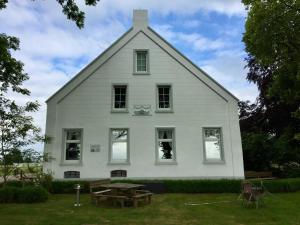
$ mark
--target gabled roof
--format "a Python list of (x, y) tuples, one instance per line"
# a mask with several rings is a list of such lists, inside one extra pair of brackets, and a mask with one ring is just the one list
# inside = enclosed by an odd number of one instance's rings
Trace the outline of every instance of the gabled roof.
[[(221, 97), (227, 102), (229, 96), (238, 102), (238, 98), (236, 97), (220, 84), (181, 53), (151, 28), (148, 26), (144, 26), (147, 21), (143, 21), (144, 18), (138, 17), (138, 21), (135, 21), (136, 24), (125, 33), (108, 48), (90, 63), (68, 82), (54, 94), (50, 98), (46, 100), (47, 104), (50, 100), (56, 99), (56, 102), (59, 102), (69, 94), (108, 60), (119, 51), (138, 34), (142, 32), (145, 35), (155, 43), (162, 49), (179, 63), (200, 80), (208, 87)], [(140, 11), (136, 12), (140, 17)]]

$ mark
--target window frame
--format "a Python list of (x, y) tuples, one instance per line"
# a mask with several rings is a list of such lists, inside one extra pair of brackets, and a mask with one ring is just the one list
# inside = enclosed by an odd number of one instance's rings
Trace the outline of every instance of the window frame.
[[(133, 74), (136, 75), (149, 75), (150, 73), (150, 53), (149, 49), (134, 49), (133, 52)], [(137, 53), (139, 52), (146, 52), (146, 71), (138, 71), (137, 68)]]
[[(126, 113), (130, 112), (128, 110), (129, 99), (128, 95), (129, 91), (128, 88), (129, 90), (129, 85), (126, 83), (114, 83), (112, 84), (111, 93), (111, 112), (114, 113)], [(115, 108), (115, 87), (117, 87), (118, 86), (126, 86), (126, 95), (125, 104), (125, 108)]]
[[(157, 165), (177, 165), (177, 161), (176, 146), (176, 131), (175, 127), (155, 127), (155, 158), (156, 156), (155, 163)], [(162, 130), (172, 130), (172, 145), (173, 159), (169, 160), (161, 160), (159, 157), (159, 141), (161, 140), (163, 140), (158, 138), (159, 136), (159, 131)], [(166, 140), (165, 138), (164, 140)]]
[[(123, 128), (118, 127), (114, 128), (109, 128), (109, 148), (108, 161), (108, 165), (130, 165), (130, 143), (129, 145), (130, 139), (130, 129), (128, 128)], [(126, 161), (122, 162), (123, 161), (116, 161), (112, 160), (112, 155), (113, 157), (112, 150), (112, 142), (113, 144), (112, 135), (112, 131), (114, 130), (127, 130), (127, 141), (126, 139), (127, 145), (127, 157)], [(117, 141), (120, 142), (126, 142), (124, 141)]]
[[(203, 163), (206, 164), (225, 164), (224, 144), (223, 133), (223, 128), (220, 126), (213, 126), (215, 127), (209, 126), (207, 126), (202, 128), (202, 132), (203, 148)], [(205, 134), (205, 130), (207, 129), (219, 129), (220, 133), (220, 149), (221, 147), (220, 155), (220, 159), (210, 159), (206, 157), (206, 147), (205, 143), (206, 141)]]
[[(173, 105), (173, 85), (169, 83), (157, 83), (156, 86), (156, 112), (159, 113), (172, 113), (174, 112)], [(168, 86), (169, 88), (169, 101), (170, 107), (168, 108), (159, 108), (159, 87), (163, 87), (164, 86)]]
[[(84, 131), (83, 133), (83, 128), (63, 128), (62, 131), (62, 150), (61, 161), (61, 165), (80, 165), (81, 167), (82, 163), (83, 147), (83, 137)], [(69, 131), (80, 131), (81, 135), (80, 141), (78, 143), (80, 143), (80, 158), (77, 160), (67, 160), (66, 157), (66, 144), (69, 143), (75, 143), (77, 142), (71, 141), (73, 142), (67, 142), (67, 132)]]

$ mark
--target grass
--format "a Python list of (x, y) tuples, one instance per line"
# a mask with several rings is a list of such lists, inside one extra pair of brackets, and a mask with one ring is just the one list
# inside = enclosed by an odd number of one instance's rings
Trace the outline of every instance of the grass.
[[(244, 225), (248, 224), (273, 225), (295, 225), (300, 224), (300, 210), (299, 206), (300, 198), (300, 192), (293, 193), (269, 195), (265, 198), (265, 206), (259, 209), (242, 207), (241, 202), (235, 201), (238, 195), (234, 194), (171, 194), (155, 195), (152, 204), (135, 208), (127, 208), (121, 209), (108, 206), (95, 206), (90, 203), (89, 195), (84, 194), (81, 199), (82, 207), (74, 207), (75, 195), (52, 195), (47, 203), (33, 204), (0, 204), (0, 225), (7, 225), (84, 225), (82, 224), (95, 225), (105, 224), (114, 225), (189, 225), (215, 225), (219, 224), (226, 225)], [(216, 204), (188, 206), (184, 204), (188, 202), (191, 203), (221, 202)], [(233, 201), (231, 202), (222, 202), (220, 201)]]

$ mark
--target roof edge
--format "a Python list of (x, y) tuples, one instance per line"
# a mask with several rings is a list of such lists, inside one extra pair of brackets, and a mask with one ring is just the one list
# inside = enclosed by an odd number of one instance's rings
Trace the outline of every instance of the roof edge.
[(53, 98), (60, 92), (68, 85), (74, 80), (81, 74), (89, 67), (105, 54), (107, 52), (121, 40), (129, 33), (133, 30), (133, 27), (132, 27), (129, 29), (115, 41), (107, 48), (94, 59), (87, 65), (81, 70), (73, 77), (66, 83), (53, 94), (45, 101), (47, 103)]
[(174, 50), (186, 60), (194, 66), (194, 67), (205, 75), (221, 88), (223, 90), (236, 100), (239, 101), (240, 101), (239, 99), (228, 90), (224, 87), (218, 82), (207, 73), (198, 66), (193, 62), (186, 56), (182, 53), (175, 47), (171, 44), (165, 39), (160, 35), (152, 28), (149, 25), (147, 28), (161, 39), (170, 47)]

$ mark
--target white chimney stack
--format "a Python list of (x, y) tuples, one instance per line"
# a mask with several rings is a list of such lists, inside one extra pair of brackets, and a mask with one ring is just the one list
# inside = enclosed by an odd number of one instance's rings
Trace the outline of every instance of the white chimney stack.
[(133, 27), (136, 28), (144, 28), (148, 26), (148, 11), (146, 10), (133, 10)]

